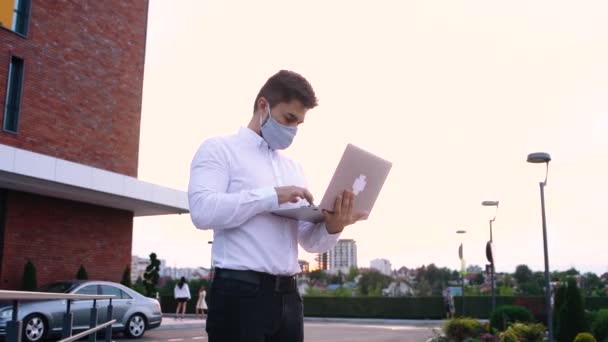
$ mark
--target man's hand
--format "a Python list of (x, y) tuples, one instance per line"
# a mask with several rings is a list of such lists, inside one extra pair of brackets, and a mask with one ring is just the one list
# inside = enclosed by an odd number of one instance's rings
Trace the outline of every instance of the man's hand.
[(337, 197), (334, 206), (334, 212), (330, 213), (324, 210), (326, 230), (331, 234), (341, 233), (345, 227), (353, 224), (362, 219), (366, 219), (369, 214), (366, 212), (353, 212), (354, 200), (354, 194), (350, 191), (344, 191), (343, 194)]
[(311, 193), (307, 189), (295, 186), (285, 186), (283, 187), (279, 187), (275, 188), (277, 195), (279, 204), (283, 204), (289, 202), (293, 203), (297, 203), (301, 199), (306, 199), (309, 204), (313, 204), (313, 197)]

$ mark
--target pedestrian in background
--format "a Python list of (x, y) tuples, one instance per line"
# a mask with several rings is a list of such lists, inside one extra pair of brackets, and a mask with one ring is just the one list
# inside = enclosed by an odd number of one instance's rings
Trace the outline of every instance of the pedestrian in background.
[(206, 295), (206, 291), (204, 285), (201, 285), (200, 290), (199, 288), (198, 300), (196, 306), (196, 317), (198, 317), (199, 311), (200, 310), (201, 319), (205, 319), (205, 313), (207, 309), (207, 305), (205, 297)]
[(191, 297), (188, 284), (185, 277), (181, 277), (180, 281), (175, 285), (174, 290), (174, 297), (177, 303), (176, 314), (176, 318), (177, 320), (181, 309), (181, 318), (183, 319), (185, 315), (186, 307), (188, 301)]

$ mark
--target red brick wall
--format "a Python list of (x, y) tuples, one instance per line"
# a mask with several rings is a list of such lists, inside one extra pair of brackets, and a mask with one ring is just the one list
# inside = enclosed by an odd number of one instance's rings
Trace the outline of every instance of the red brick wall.
[(24, 266), (28, 258), (31, 258), (36, 268), (38, 285), (57, 280), (74, 279), (81, 264), (85, 266), (90, 279), (107, 280), (119, 282), (126, 266), (130, 265), (131, 255), (133, 214), (129, 212), (86, 204), (25, 193), (9, 191), (7, 195), (6, 218), (2, 264), (2, 272), (0, 276), (0, 289), (19, 289)]
[[(32, 1), (29, 34), (25, 38), (5, 29), (0, 29), (0, 143), (132, 176), (137, 176), (138, 153), (148, 0), (106, 0), (100, 1), (60, 0), (44, 1)], [(1, 126), (4, 116), (8, 67), (11, 54), (24, 59), (24, 85), (18, 135), (3, 132)]]

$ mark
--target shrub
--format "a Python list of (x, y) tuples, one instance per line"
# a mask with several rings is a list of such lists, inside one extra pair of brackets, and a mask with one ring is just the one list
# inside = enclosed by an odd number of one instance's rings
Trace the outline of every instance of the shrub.
[(36, 269), (33, 263), (29, 260), (25, 265), (21, 285), (21, 291), (36, 291), (37, 287)]
[(526, 308), (521, 306), (511, 305), (505, 305), (497, 308), (492, 314), (490, 319), (490, 323), (491, 327), (500, 331), (505, 331), (511, 323), (519, 322), (526, 323), (533, 322), (534, 318), (531, 312)]
[(608, 341), (608, 309), (604, 309), (598, 311), (595, 316), (594, 320), (592, 321), (591, 328), (592, 333), (598, 341), (603, 342)]
[(597, 341), (592, 334), (584, 332), (582, 333), (580, 333), (575, 337), (574, 342), (597, 342)]
[(131, 275), (131, 269), (129, 265), (127, 265), (123, 273), (121, 284), (127, 287), (132, 288)]
[(513, 331), (509, 330), (506, 331), (501, 333), (499, 339), (500, 342), (519, 342), (519, 340), (517, 336)]
[(535, 342), (542, 342), (545, 334), (545, 328), (543, 324), (537, 323), (528, 323), (530, 324), (522, 323), (515, 323), (507, 329), (507, 332), (510, 331), (518, 338), (518, 341)]
[(562, 342), (571, 342), (575, 338), (577, 334), (586, 330), (585, 321), (585, 317), (582, 294), (578, 288), (576, 282), (573, 278), (569, 278), (567, 281), (565, 296), (561, 305), (556, 307), (556, 323), (555, 336), (557, 341)]
[(444, 331), (447, 337), (451, 340), (462, 341), (468, 338), (475, 338), (484, 332), (484, 329), (482, 323), (475, 319), (471, 318), (454, 318), (446, 322), (444, 326)]
[(88, 280), (88, 275), (86, 270), (84, 266), (85, 265), (81, 265), (76, 275), (76, 279), (81, 280)]

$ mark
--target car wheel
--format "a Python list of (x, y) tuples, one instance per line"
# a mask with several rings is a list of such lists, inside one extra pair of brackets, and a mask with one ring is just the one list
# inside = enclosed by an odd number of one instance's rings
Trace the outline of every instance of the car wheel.
[(31, 342), (35, 342), (42, 341), (47, 332), (47, 328), (48, 326), (44, 319), (42, 315), (35, 314), (27, 317), (23, 320), (23, 341)]
[(130, 338), (140, 338), (144, 335), (146, 327), (146, 322), (144, 317), (140, 314), (133, 314), (128, 320), (126, 325), (125, 330), (126, 335)]

